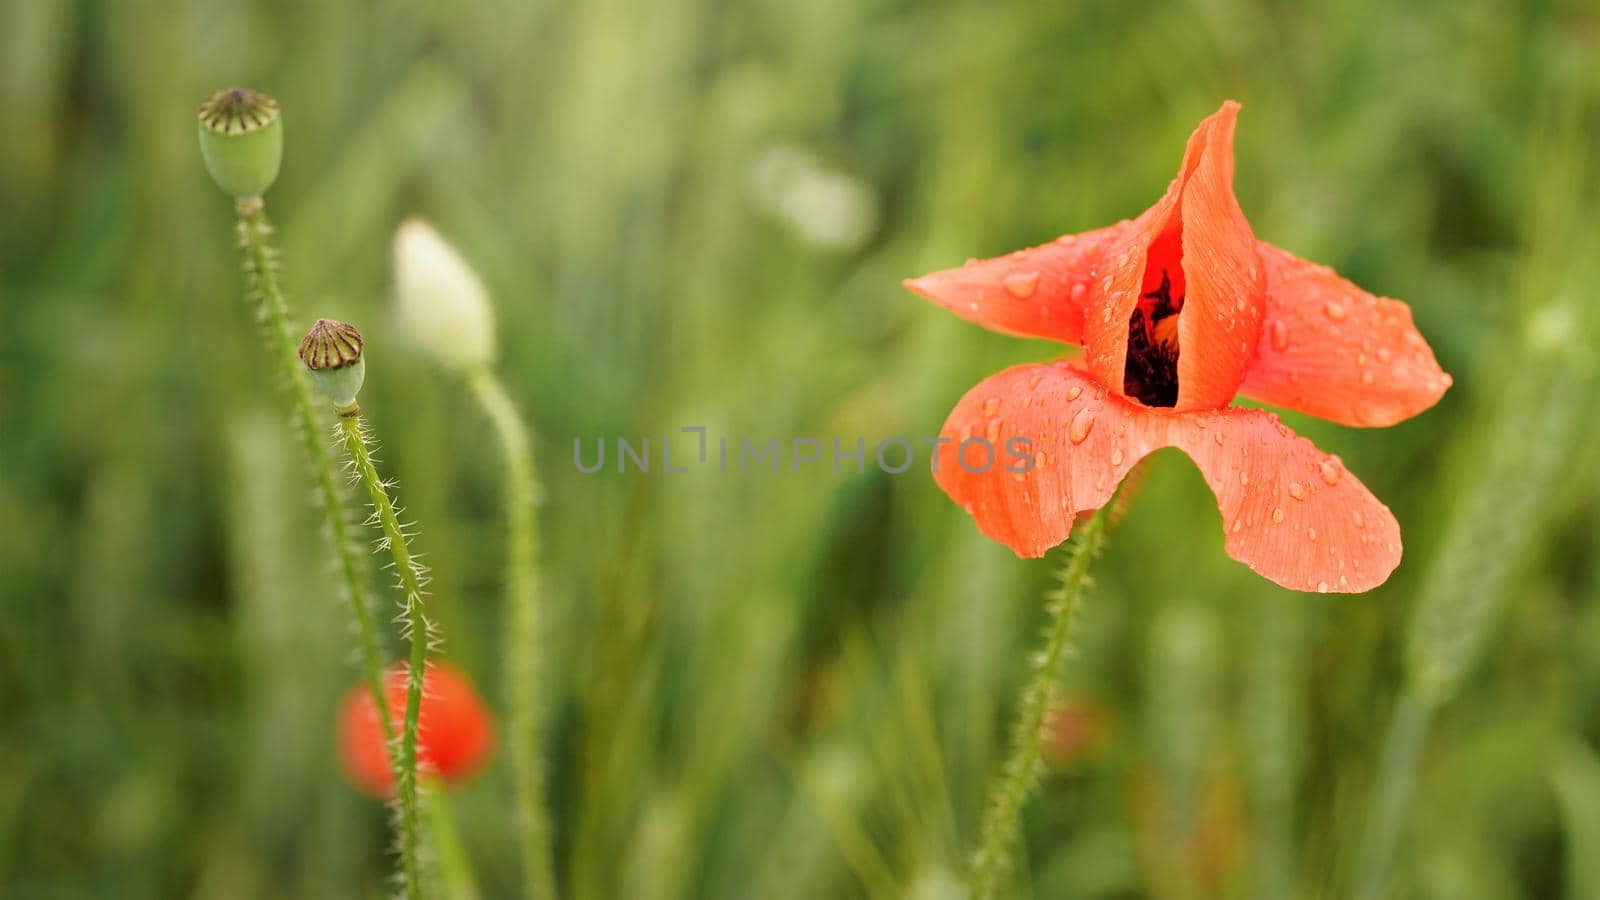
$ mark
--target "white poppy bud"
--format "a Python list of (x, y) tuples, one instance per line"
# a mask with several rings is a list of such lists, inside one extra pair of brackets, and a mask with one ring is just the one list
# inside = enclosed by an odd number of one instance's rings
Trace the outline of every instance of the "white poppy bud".
[(463, 258), (430, 225), (416, 218), (405, 221), (396, 232), (393, 249), (400, 326), (411, 341), (445, 367), (464, 373), (487, 367), (493, 361), (495, 345), (493, 312), (484, 285)]

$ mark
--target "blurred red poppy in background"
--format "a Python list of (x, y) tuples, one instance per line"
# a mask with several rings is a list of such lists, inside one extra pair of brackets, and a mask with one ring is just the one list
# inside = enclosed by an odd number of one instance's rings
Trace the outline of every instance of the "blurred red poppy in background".
[[(985, 380), (964, 397), (946, 422), (933, 470), (940, 486), (972, 515), (981, 531), (1025, 557), (1038, 557), (1067, 538), (1078, 512), (1100, 508), (1139, 460), (1161, 447), (1179, 447), (1195, 462), (1220, 503), (1228, 554), (1279, 585), (1300, 590), (1360, 592), (1382, 583), (1401, 559), (1400, 531), (1392, 513), (1332, 457), (1291, 432), (1272, 412), (1228, 406), (1237, 394), (1356, 427), (1391, 425), (1433, 406), (1450, 384), (1403, 302), (1373, 296), (1333, 272), (1256, 239), (1233, 194), (1233, 140), (1238, 104), (1230, 101), (1196, 128), (1167, 194), (1137, 219), (907, 281), (906, 287), (972, 321), (999, 332), (1082, 345), (1080, 360), (1012, 367)], [(994, 449), (1024, 438), (1031, 462), (996, 457)]]
[[(419, 715), (418, 771), (447, 783), (456, 783), (478, 772), (492, 752), (494, 726), (489, 712), (480, 699), (467, 675), (453, 665), (431, 660), (424, 677), (424, 691)], [(393, 793), (394, 780), (383, 730), (371, 692), (365, 683), (358, 683), (347, 692), (339, 712), (339, 746), (342, 765), (353, 782), (365, 792), (385, 798)], [(403, 724), (407, 687), (407, 665), (398, 662), (384, 675), (387, 700), (394, 732), (398, 735)]]

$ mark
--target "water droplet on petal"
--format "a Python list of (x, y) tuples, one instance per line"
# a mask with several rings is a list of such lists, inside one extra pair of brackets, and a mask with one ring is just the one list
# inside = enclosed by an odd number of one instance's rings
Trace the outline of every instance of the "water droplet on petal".
[(1313, 528), (1308, 528), (1306, 531), (1307, 539), (1310, 541), (1315, 541), (1317, 537), (1317, 531)]
[(994, 416), (998, 411), (1002, 402), (1000, 397), (992, 397), (985, 401), (983, 408), (983, 414), (986, 416)]
[(1331, 320), (1336, 322), (1340, 322), (1344, 321), (1347, 315), (1347, 310), (1342, 304), (1335, 302), (1328, 302), (1324, 308), (1325, 315)]
[(998, 444), (1000, 437), (1003, 420), (999, 418), (994, 418), (989, 424), (986, 433), (986, 439), (992, 444)]
[(1298, 501), (1303, 501), (1305, 497), (1305, 488), (1300, 482), (1292, 481), (1288, 485), (1288, 492), (1291, 497)]
[(1069, 440), (1074, 444), (1080, 444), (1086, 439), (1094, 424), (1094, 414), (1092, 408), (1084, 407), (1071, 420), (1068, 431)]
[(1067, 400), (1077, 400), (1084, 390), (1081, 385), (1074, 384), (1069, 389), (1067, 393)]
[(1209, 424), (1209, 420), (1203, 416), (1197, 416), (1193, 421), (1196, 426), (1201, 429), (1207, 428)]
[(1003, 285), (1007, 292), (1017, 299), (1025, 299), (1033, 295), (1037, 287), (1040, 277), (1038, 272), (1020, 272), (1008, 276), (1003, 280)]
[(1244, 486), (1249, 484), (1249, 478), (1248, 473), (1244, 471), (1240, 471), (1238, 477), (1240, 485)]
[(1274, 524), (1278, 524), (1283, 521), (1285, 515), (1283, 509), (1280, 507), (1276, 507), (1272, 510), (1271, 519)]
[(1035, 461), (1035, 466), (1041, 468), (1047, 465), (1049, 458), (1046, 451), (1041, 450), (1034, 453)]
[(1222, 432), (1214, 432), (1213, 437), (1216, 444), (1220, 446), (1224, 444), (1224, 436)]
[(1329, 590), (1329, 584), (1325, 581), (1320, 581), (1317, 586), (1317, 591), (1320, 593), (1327, 593)]
[(1124, 458), (1124, 454), (1121, 448), (1114, 448), (1110, 457), (1110, 461), (1113, 466), (1117, 466), (1121, 464)]
[(1379, 347), (1376, 351), (1376, 356), (1380, 363), (1388, 364), (1392, 358), (1392, 352), (1386, 347)]
[(1071, 298), (1074, 303), (1082, 303), (1087, 292), (1087, 284), (1083, 282), (1079, 282), (1072, 287), (1071, 294)]
[(1029, 379), (1028, 384), (1028, 388), (1032, 390), (1036, 389), (1042, 380), (1042, 374), (1034, 374)]
[(1330, 486), (1337, 485), (1342, 475), (1342, 464), (1338, 456), (1331, 456), (1320, 465), (1320, 474), (1323, 481)]

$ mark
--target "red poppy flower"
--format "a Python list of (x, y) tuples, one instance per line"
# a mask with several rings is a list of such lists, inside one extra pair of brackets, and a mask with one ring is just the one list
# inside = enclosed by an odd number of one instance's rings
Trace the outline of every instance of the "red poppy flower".
[[(427, 665), (419, 717), (418, 748), (419, 770), (451, 784), (474, 774), (491, 753), (494, 724), (467, 676), (455, 667), (435, 660)], [(341, 759), (349, 776), (361, 789), (377, 796), (389, 796), (393, 790), (393, 775), (376, 706), (366, 683), (358, 683), (347, 692), (339, 714)], [(407, 665), (397, 662), (385, 675), (387, 701), (395, 734), (399, 733), (403, 725), (407, 688)]]
[(1392, 425), (1432, 406), (1450, 384), (1402, 302), (1371, 295), (1331, 271), (1256, 239), (1233, 194), (1233, 140), (1238, 104), (1229, 100), (1191, 135), (1178, 173), (1159, 202), (1133, 220), (907, 281), (907, 288), (973, 322), (1004, 333), (1082, 345), (1081, 360), (1014, 367), (984, 380), (961, 400), (945, 425), (933, 468), (939, 485), (972, 515), (981, 531), (1024, 557), (1038, 557), (1067, 538), (1077, 513), (1102, 506), (1128, 471), (1154, 449), (1178, 447), (1194, 461), (1219, 501), (1229, 554), (1269, 580), (1297, 590), (1360, 592), (1382, 583), (1398, 563), (1402, 547), (1395, 517), (1340, 462), (1291, 432), (1272, 412), (1228, 406), (1237, 394), (1353, 426)]

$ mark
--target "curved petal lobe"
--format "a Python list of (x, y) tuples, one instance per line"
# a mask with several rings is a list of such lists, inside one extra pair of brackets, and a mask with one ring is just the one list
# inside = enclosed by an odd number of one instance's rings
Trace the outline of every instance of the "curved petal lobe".
[[(1104, 392), (1090, 377), (1062, 363), (1014, 366), (984, 380), (960, 401), (940, 432), (950, 442), (939, 445), (934, 461), (935, 481), (974, 517), (981, 532), (1025, 557), (1038, 557), (1067, 538), (1078, 511), (1097, 509), (1109, 500), (1120, 481), (1142, 457), (1163, 445), (1147, 443), (1145, 432), (1130, 427), (1135, 405)], [(1030, 454), (1033, 464), (1028, 472), (1009, 471), (1026, 465), (1007, 449), (1009, 441), (1026, 441), (1008, 446)], [(987, 447), (994, 448), (993, 461), (986, 467)]]
[(1038, 557), (1069, 536), (1076, 513), (1101, 507), (1137, 461), (1160, 447), (1177, 446), (1194, 460), (1218, 500), (1229, 554), (1273, 582), (1297, 590), (1361, 592), (1382, 583), (1400, 560), (1399, 530), (1391, 513), (1333, 458), (1291, 432), (1271, 413), (1247, 408), (1185, 413), (1150, 409), (1107, 392), (1090, 377), (1063, 363), (1017, 366), (986, 379), (961, 400), (946, 423), (934, 465), (936, 482), (973, 516), (981, 532), (1025, 557)]
[(1226, 552), (1258, 574), (1282, 586), (1303, 591), (1363, 592), (1383, 583), (1398, 564), (1401, 553), (1400, 529), (1390, 510), (1345, 469), (1338, 458), (1324, 453), (1282, 424), (1272, 412), (1233, 407), (1209, 414), (1197, 413), (1174, 417), (1169, 441), (1191, 457), (1216, 496), (1226, 534)]
[(1086, 314), (1084, 343), (1086, 368), (1102, 383), (1125, 395), (1124, 375), (1127, 363), (1129, 321), (1149, 286), (1162, 280), (1162, 269), (1181, 266), (1181, 273), (1166, 273), (1186, 283), (1183, 312), (1178, 319), (1179, 339), (1177, 409), (1219, 408), (1233, 399), (1255, 350), (1263, 312), (1263, 279), (1254, 237), (1233, 193), (1233, 138), (1239, 105), (1230, 100), (1192, 132), (1178, 173), (1163, 197), (1131, 223), (1115, 244), (1105, 249)]
[(906, 280), (904, 286), (921, 296), (991, 330), (1016, 336), (1042, 338), (1069, 344), (1081, 344), (1085, 311), (1092, 295), (1092, 273), (1105, 247), (1116, 242), (1131, 223), (1123, 223), (1075, 235), (1065, 235), (1051, 243)]
[(1233, 146), (1238, 104), (1230, 101), (1200, 127), (1209, 131), (1203, 148), (1184, 187), (1181, 205), (1183, 269), (1188, 289), (1183, 313), (1179, 319), (1178, 396), (1176, 410), (1225, 407), (1236, 395), (1257, 344), (1263, 313), (1263, 279), (1254, 236), (1235, 198), (1233, 187), (1234, 163)]
[(1377, 297), (1338, 276), (1332, 269), (1307, 261), (1263, 242), (1258, 244), (1267, 279), (1266, 317), (1256, 348), (1256, 356), (1239, 391), (1264, 403), (1295, 410), (1351, 426), (1386, 426), (1400, 422), (1433, 406), (1452, 382), (1440, 368), (1427, 342), (1415, 327), (1408, 306), (1400, 301)]
[[(1085, 367), (1100, 383), (1111, 386), (1118, 395), (1125, 394), (1124, 378), (1129, 346), (1129, 321), (1140, 302), (1152, 249), (1175, 224), (1183, 183), (1190, 165), (1187, 153), (1183, 170), (1169, 186), (1165, 195), (1129, 224), (1102, 253), (1101, 263), (1096, 267), (1089, 305), (1085, 311), (1083, 346)], [(1191, 137), (1191, 147), (1192, 151), (1197, 137)]]

